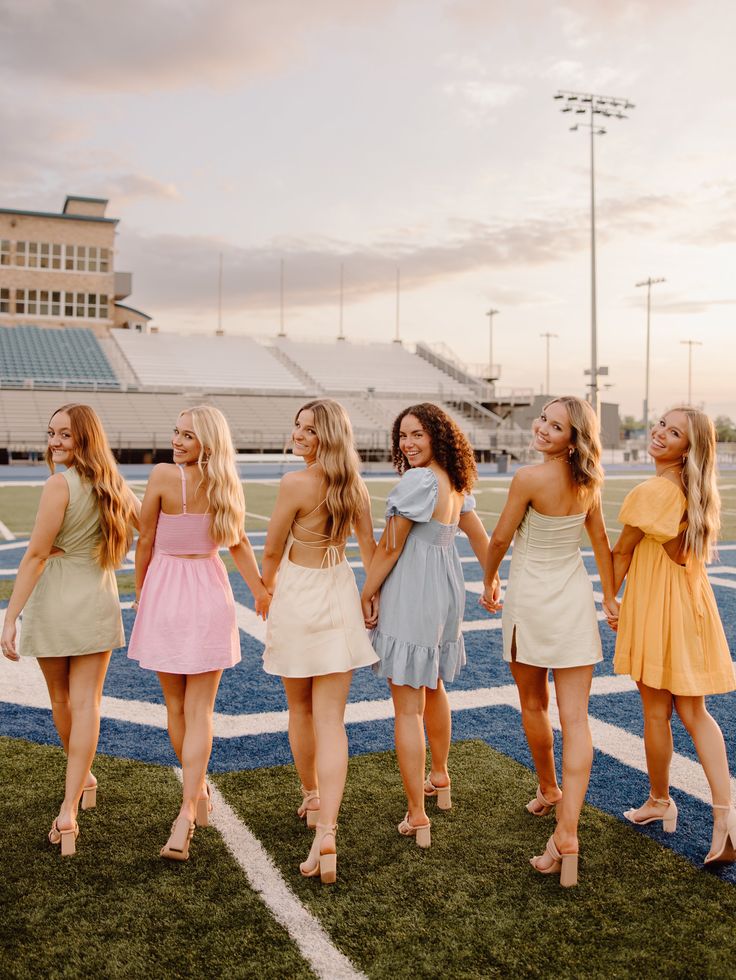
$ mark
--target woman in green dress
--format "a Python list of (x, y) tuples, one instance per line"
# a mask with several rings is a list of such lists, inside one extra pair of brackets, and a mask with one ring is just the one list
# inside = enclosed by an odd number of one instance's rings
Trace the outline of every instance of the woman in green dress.
[[(21, 561), (3, 625), (0, 646), (5, 657), (17, 661), (21, 655), (37, 658), (49, 692), (53, 721), (67, 756), (64, 800), (48, 834), (51, 844), (61, 844), (61, 855), (73, 855), (79, 832), (76, 817), (81, 797), (83, 810), (95, 806), (97, 783), (91, 771), (99, 734), (102, 687), (112, 650), (125, 644), (115, 573), (131, 545), (132, 526), (137, 524), (140, 504), (121, 478), (99, 418), (88, 405), (68, 404), (57, 410), (49, 421), (46, 460), (52, 472), (43, 489), (28, 548)], [(25, 610), (18, 644), (16, 619)], [(55, 474), (58, 464), (67, 468)]]

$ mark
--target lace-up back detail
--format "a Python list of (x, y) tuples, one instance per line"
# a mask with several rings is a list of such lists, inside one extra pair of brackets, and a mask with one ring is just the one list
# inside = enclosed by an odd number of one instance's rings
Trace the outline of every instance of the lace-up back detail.
[[(287, 545), (287, 554), (290, 550), (291, 544), (295, 542), (300, 545), (312, 549), (321, 549), (325, 552), (319, 568), (331, 567), (340, 563), (342, 559), (341, 550), (344, 544), (333, 540), (331, 535), (310, 529), (295, 519), (290, 532), (290, 540)], [(327, 498), (324, 498), (315, 508), (301, 519), (307, 520), (319, 511), (325, 504)], [(295, 528), (304, 533), (312, 536), (312, 540), (305, 540), (293, 534)]]

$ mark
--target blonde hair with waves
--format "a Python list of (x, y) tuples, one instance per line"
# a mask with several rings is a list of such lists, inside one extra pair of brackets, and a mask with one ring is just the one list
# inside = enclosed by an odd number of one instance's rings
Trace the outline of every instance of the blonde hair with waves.
[(687, 416), (689, 445), (683, 467), (682, 480), (687, 501), (687, 527), (684, 540), (684, 549), (689, 554), (693, 554), (698, 560), (709, 561), (716, 557), (716, 544), (720, 528), (720, 514), (721, 502), (717, 482), (717, 438), (714, 423), (705, 413), (691, 406), (674, 406), (666, 414), (675, 411), (681, 412)]
[(220, 410), (211, 405), (199, 405), (183, 410), (179, 415), (190, 414), (192, 419), (192, 429), (200, 444), (200, 451), (197, 463), (201, 476), (200, 486), (205, 489), (210, 517), (210, 533), (213, 541), (219, 546), (233, 547), (240, 541), (244, 532), (245, 512), (245, 500), (242, 484), (236, 468), (235, 455), (231, 432), (227, 421)]
[(566, 409), (572, 432), (572, 446), (569, 458), (570, 471), (579, 494), (589, 508), (597, 502), (604, 480), (604, 474), (601, 464), (602, 448), (600, 438), (600, 428), (598, 418), (590, 403), (576, 396), (567, 395), (552, 399), (542, 408), (543, 413), (550, 405), (557, 403), (563, 405)]
[[(117, 568), (121, 565), (132, 542), (132, 525), (134, 510), (131, 496), (119, 471), (100, 419), (91, 407), (84, 404), (71, 403), (62, 406), (52, 414), (50, 421), (62, 411), (70, 418), (70, 429), (74, 442), (72, 466), (90, 486), (98, 504), (100, 525), (100, 539), (96, 547), (95, 558), (103, 569)], [(51, 449), (47, 447), (46, 460), (52, 474), (55, 470)]]
[(326, 505), (329, 517), (328, 529), (333, 541), (342, 542), (349, 536), (366, 499), (365, 487), (360, 475), (360, 460), (355, 448), (351, 422), (343, 406), (333, 399), (324, 398), (311, 401), (303, 405), (296, 414), (295, 421), (303, 410), (309, 410), (313, 412), (315, 432), (318, 440), (317, 458), (327, 480)]

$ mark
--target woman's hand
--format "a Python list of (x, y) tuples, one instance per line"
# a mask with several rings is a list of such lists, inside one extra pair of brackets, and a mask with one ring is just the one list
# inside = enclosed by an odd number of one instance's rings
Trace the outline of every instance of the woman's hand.
[(0, 641), (0, 648), (3, 654), (8, 660), (15, 661), (19, 661), (20, 658), (16, 650), (16, 625), (15, 620), (10, 620), (6, 618), (4, 624)]
[(379, 595), (376, 594), (370, 598), (362, 597), (361, 602), (366, 629), (372, 629), (376, 627), (378, 621), (379, 603)]
[(614, 598), (612, 599), (604, 600), (602, 604), (603, 610), (606, 616), (606, 620), (609, 627), (615, 632), (617, 632), (620, 607), (620, 603)]
[(255, 610), (257, 615), (265, 621), (266, 620), (272, 599), (272, 594), (264, 588), (264, 592), (255, 598)]
[(479, 604), (490, 613), (495, 613), (502, 610), (500, 577), (496, 575), (491, 585), (486, 585), (483, 593), (479, 599)]

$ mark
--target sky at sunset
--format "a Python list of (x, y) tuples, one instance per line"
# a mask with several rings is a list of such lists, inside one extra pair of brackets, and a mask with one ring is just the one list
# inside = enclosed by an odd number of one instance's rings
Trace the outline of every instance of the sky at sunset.
[(134, 273), (134, 292), (127, 302), (151, 314), (162, 331), (204, 332), (216, 327), (218, 255), (223, 254), (223, 326), (228, 333), (273, 334), (279, 327), (279, 271), (284, 260), (286, 333), (295, 338), (337, 336), (340, 264), (345, 282), (344, 330), (349, 339), (388, 340), (394, 337), (396, 268), (402, 277), (400, 332), (405, 341), (444, 341), (466, 362), (488, 361), (488, 307), (500, 310), (494, 321), (494, 359), (502, 365), (501, 387), (542, 387), (546, 331), (560, 335), (551, 342), (551, 389), (582, 394), (590, 358), (589, 141), (552, 97), (558, 88), (625, 97), (637, 105), (626, 120), (611, 118), (597, 143), (599, 362), (610, 370), (603, 398), (640, 417), (644, 390), (645, 290), (634, 285), (650, 276), (667, 279), (653, 289), (651, 410), (658, 413), (687, 394), (687, 349), (680, 341), (693, 339), (693, 399), (713, 414), (736, 416), (736, 73), (733, 68), (736, 7), (730, 0), (548, 1), (536, 0), (130, 0), (0, 0), (1, 157), (0, 206), (59, 211), (67, 193), (109, 197), (108, 214), (119, 218), (116, 267)]

